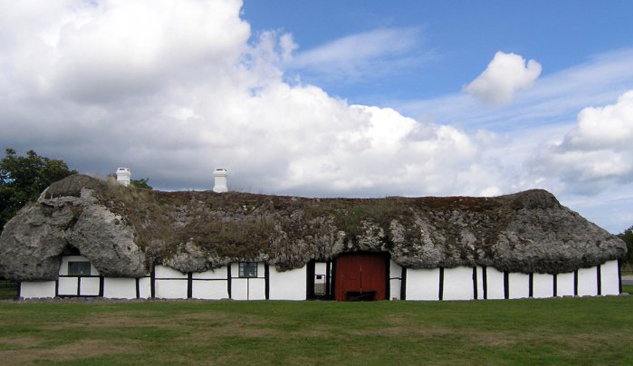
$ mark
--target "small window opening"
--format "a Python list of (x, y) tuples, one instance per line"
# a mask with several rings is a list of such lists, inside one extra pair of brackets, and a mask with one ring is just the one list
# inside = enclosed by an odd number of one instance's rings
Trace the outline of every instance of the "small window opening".
[(70, 261), (72, 262), (68, 262), (68, 275), (73, 276), (90, 276), (91, 274), (91, 266), (90, 262), (74, 262)]
[(257, 277), (257, 262), (240, 262), (239, 265), (239, 277), (250, 278)]

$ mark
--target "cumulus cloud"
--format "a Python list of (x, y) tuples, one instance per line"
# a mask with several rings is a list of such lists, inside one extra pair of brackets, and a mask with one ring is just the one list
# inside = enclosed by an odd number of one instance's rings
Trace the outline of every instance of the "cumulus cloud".
[[(213, 77), (213, 69), (226, 62), (234, 62), (241, 54), (250, 35), (250, 26), (237, 16), (241, 6), (241, 1), (207, 1), (187, 0), (179, 1), (177, 5), (171, 0), (155, 0), (149, 7), (146, 2), (137, 0), (113, 0), (90, 2), (74, 0), (57, 0), (46, 6), (40, 6), (39, 2), (33, 3), (17, 12), (12, 11), (15, 2), (5, 1), (0, 4), (3, 17), (13, 29), (4, 29), (7, 39), (3, 43), (12, 44), (3, 67), (13, 71), (21, 84), (30, 84), (29, 94), (40, 93), (60, 96), (74, 100), (99, 102), (112, 97), (118, 98), (155, 91), (166, 83), (176, 80), (180, 82), (188, 76), (198, 78), (203, 71), (207, 77)], [(195, 75), (187, 75), (190, 69), (196, 69)], [(38, 20), (36, 26), (31, 20)]]
[(563, 139), (552, 144), (536, 157), (532, 163), (536, 174), (557, 177), (569, 185), (571, 189), (584, 193), (594, 193), (602, 190), (612, 185), (616, 182), (633, 182), (633, 118), (633, 89), (620, 96), (615, 104), (599, 107), (589, 107), (582, 110), (578, 115), (575, 127), (567, 133)]
[[(501, 192), (492, 178), (480, 182), (472, 177), (495, 177), (482, 166), (470, 169), (482, 151), (481, 142), (459, 129), (444, 125), (424, 123), (406, 117), (392, 109), (349, 104), (312, 85), (284, 82), (284, 69), (297, 46), (290, 35), (272, 31), (252, 36), (249, 25), (240, 18), (241, 1), (235, 0), (124, 0), (103, 0), (90, 3), (82, 0), (58, 0), (44, 6), (29, 6), (16, 13), (11, 8), (14, 2), (0, 0), (0, 42), (3, 52), (0, 58), (0, 98), (0, 144), (20, 150), (33, 149), (44, 155), (65, 159), (71, 166), (85, 172), (105, 174), (122, 165), (130, 166), (135, 176), (150, 177), (153, 184), (164, 189), (211, 188), (213, 168), (228, 167), (233, 187), (258, 192), (328, 196), (335, 195), (358, 196), (445, 194), (493, 194)], [(409, 48), (408, 41), (395, 38), (399, 32), (382, 31), (338, 42), (332, 47), (342, 51), (352, 43), (365, 61), (380, 53), (371, 45), (356, 45), (371, 38), (396, 53)], [(321, 61), (336, 64), (343, 61), (322, 49), (296, 61), (305, 63)], [(352, 53), (342, 59), (356, 61)]]
[(499, 50), (491, 61), (485, 71), (469, 84), (464, 87), (464, 90), (486, 104), (506, 104), (512, 101), (515, 94), (518, 90), (530, 88), (541, 73), (541, 65), (534, 60), (529, 60), (526, 65), (526, 60), (522, 57), (513, 53), (504, 53)]

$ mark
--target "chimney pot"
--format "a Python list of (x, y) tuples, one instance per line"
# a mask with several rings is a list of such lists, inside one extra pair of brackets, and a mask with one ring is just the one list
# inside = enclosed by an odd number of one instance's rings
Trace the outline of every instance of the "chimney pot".
[(119, 167), (116, 172), (117, 180), (118, 183), (126, 187), (130, 185), (131, 179), (131, 172), (129, 168), (123, 167)]
[(213, 191), (217, 193), (221, 193), (228, 192), (227, 181), (228, 173), (226, 169), (222, 168), (217, 168), (219, 169), (215, 169), (214, 173), (215, 183), (213, 190)]

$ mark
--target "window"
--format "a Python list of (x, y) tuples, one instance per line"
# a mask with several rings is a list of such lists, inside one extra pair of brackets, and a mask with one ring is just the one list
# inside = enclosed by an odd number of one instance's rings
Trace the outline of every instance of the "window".
[(257, 262), (240, 262), (239, 265), (239, 277), (251, 278), (256, 277), (257, 277)]
[(68, 275), (73, 276), (90, 276), (91, 274), (91, 266), (90, 262), (68, 262)]

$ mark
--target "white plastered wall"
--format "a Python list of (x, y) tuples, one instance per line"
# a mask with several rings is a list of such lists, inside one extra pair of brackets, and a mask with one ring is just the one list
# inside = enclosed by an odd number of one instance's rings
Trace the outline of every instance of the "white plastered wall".
[(598, 291), (597, 290), (597, 267), (593, 267), (589, 268), (582, 268), (578, 270), (578, 296), (596, 296)]
[(401, 281), (402, 267), (394, 262), (393, 260), (390, 260), (389, 276), (390, 280), (389, 286), (390, 292), (389, 299), (395, 299), (399, 300), (401, 297)]
[[(269, 266), (269, 278), (270, 284), (269, 295), (269, 299), (274, 300), (306, 300), (306, 273), (307, 269), (305, 265), (302, 268), (281, 272), (277, 270), (274, 266)], [(322, 274), (325, 275), (325, 265)], [(320, 273), (315, 270), (315, 273)]]
[(407, 269), (406, 288), (406, 300), (439, 300), (439, 268), (429, 269), (411, 269)]
[(545, 298), (553, 296), (553, 276), (550, 274), (533, 273), (533, 298)]
[[(89, 262), (89, 261), (86, 257), (77, 255), (75, 256), (63, 256), (62, 259), (62, 263), (60, 267), (59, 274), (59, 275), (63, 276), (68, 275), (68, 262)], [(99, 273), (95, 266), (91, 264), (91, 276), (99, 276)]]
[(79, 280), (81, 281), (80, 288), (81, 291), (80, 296), (98, 296), (100, 292), (100, 278), (95, 278), (93, 277), (89, 278), (83, 277)]
[(618, 269), (618, 260), (613, 260), (605, 263), (601, 265), (601, 291), (602, 295), (615, 295), (619, 294), (619, 281), (620, 281)]
[(174, 299), (181, 298), (187, 298), (188, 280), (188, 275), (168, 267), (160, 265), (156, 265), (155, 268), (155, 297), (158, 298)]
[(522, 273), (509, 273), (509, 298), (512, 299), (529, 298), (529, 275)]
[(454, 268), (448, 268), (444, 269), (444, 277), (443, 300), (469, 300), (474, 299), (473, 274), (473, 267), (456, 267)]
[(557, 274), (556, 278), (557, 286), (557, 296), (561, 297), (564, 296), (574, 296), (574, 272), (570, 273), (561, 273)]
[(500, 271), (493, 267), (489, 266), (490, 267), (486, 267), (487, 289), (487, 299), (505, 299), (504, 277), (504, 273)]
[(227, 278), (228, 266), (224, 266), (219, 268), (199, 273), (192, 273), (192, 297), (200, 299), (223, 299), (228, 298), (228, 287)]
[(104, 280), (104, 297), (111, 298), (131, 299), (136, 298), (136, 279), (132, 278), (113, 278), (106, 277)]
[(20, 296), (25, 299), (34, 298), (50, 298), (55, 297), (55, 289), (56, 285), (55, 281), (32, 281), (28, 282), (20, 282)]
[(142, 298), (150, 298), (151, 296), (151, 278), (149, 277), (144, 277), (139, 279), (139, 289), (140, 289), (139, 293), (139, 297)]
[(58, 281), (58, 296), (78, 296), (78, 277), (60, 277)]

